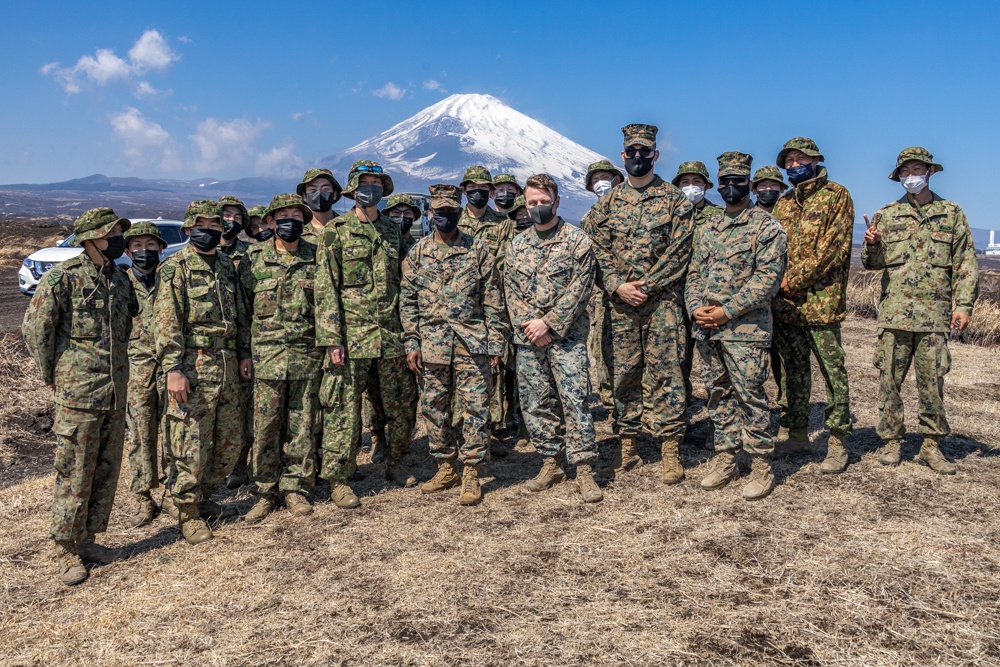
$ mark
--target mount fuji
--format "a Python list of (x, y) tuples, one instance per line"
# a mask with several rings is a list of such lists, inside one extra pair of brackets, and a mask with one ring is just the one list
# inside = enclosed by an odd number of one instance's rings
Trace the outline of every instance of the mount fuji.
[(458, 184), (466, 167), (474, 165), (486, 166), (493, 174), (512, 173), (522, 185), (529, 176), (542, 172), (550, 174), (558, 183), (561, 200), (560, 213), (569, 220), (578, 221), (596, 200), (594, 195), (585, 189), (583, 181), (588, 165), (604, 158), (489, 95), (481, 94), (455, 94), (421, 111), (405, 121), (338, 154), (325, 157), (321, 163), (333, 169), (336, 174), (346, 174), (354, 160), (367, 159), (378, 161), (393, 179), (397, 193), (406, 191), (426, 193), (427, 185), (441, 182)]

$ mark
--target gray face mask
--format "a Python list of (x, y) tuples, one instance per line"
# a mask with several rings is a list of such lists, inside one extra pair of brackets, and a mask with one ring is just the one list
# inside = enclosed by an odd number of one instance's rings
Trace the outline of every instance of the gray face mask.
[(376, 205), (381, 199), (383, 195), (383, 188), (381, 184), (366, 184), (364, 185), (359, 185), (355, 191), (355, 201), (363, 207), (368, 207)]
[(529, 217), (535, 225), (545, 225), (551, 222), (555, 217), (554, 207), (553, 203), (548, 205), (541, 205), (528, 208)]

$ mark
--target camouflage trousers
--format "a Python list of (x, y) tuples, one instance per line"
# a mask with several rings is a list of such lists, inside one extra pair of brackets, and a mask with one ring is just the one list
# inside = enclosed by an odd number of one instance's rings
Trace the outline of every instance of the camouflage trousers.
[(187, 403), (180, 403), (168, 397), (165, 422), (170, 464), (168, 487), (176, 504), (193, 504), (209, 498), (234, 467), (243, 446), (244, 428), (244, 414), (240, 384), (236, 376), (237, 363), (235, 352), (219, 350), (215, 354), (226, 355), (225, 370), (222, 382), (189, 379), (190, 387)]
[(241, 401), (244, 417), (244, 433), (243, 444), (234, 467), (234, 472), (240, 472), (245, 471), (250, 463), (250, 457), (255, 436), (254, 413), (255, 409), (254, 396), (254, 382), (240, 382)]
[(651, 296), (640, 308), (633, 308), (615, 298), (610, 301), (613, 339), (614, 398), (619, 415), (618, 420), (619, 432), (623, 434), (636, 434), (644, 427), (654, 436), (682, 439), (685, 431), (684, 413), (686, 408), (687, 394), (683, 377), (683, 367), (687, 352), (687, 333), (685, 329), (683, 310), (679, 296), (665, 294), (661, 296)]
[(730, 341), (700, 340), (697, 344), (708, 399), (706, 406), (714, 426), (715, 450), (720, 451), (732, 451), (742, 449), (751, 454), (769, 456), (773, 450), (773, 437), (770, 427), (770, 412), (764, 384), (769, 374), (769, 353), (767, 344)]
[(416, 420), (417, 390), (415, 379), (402, 357), (367, 359), (348, 359), (342, 366), (333, 366), (326, 361), (320, 391), (320, 400), (323, 410), (322, 466), (320, 477), (329, 480), (345, 480), (355, 472), (357, 452), (362, 422), (362, 394), (369, 389), (369, 370), (374, 366), (379, 384), (377, 393), (384, 407), (388, 423), (389, 458), (393, 461), (401, 461), (407, 451), (411, 434)]
[(883, 439), (901, 439), (905, 436), (904, 408), (900, 390), (912, 362), (915, 368), (919, 403), (918, 408), (919, 432), (924, 435), (944, 437), (951, 432), (945, 413), (943, 393), (945, 375), (950, 371), (951, 357), (945, 333), (936, 332), (914, 332), (891, 329), (880, 330), (874, 357), (874, 366), (880, 371), (879, 400), (880, 421), (875, 432)]
[(255, 408), (254, 423), (255, 429), (252, 453), (252, 477), (260, 495), (282, 492), (310, 493), (315, 486), (317, 458), (315, 431), (320, 418), (318, 396), (320, 377), (319, 372), (312, 378), (292, 380), (254, 379)]
[(165, 378), (158, 368), (153, 372), (131, 372), (128, 385), (127, 421), (130, 438), (130, 446), (127, 454), (130, 471), (130, 489), (136, 494), (147, 493), (156, 488), (165, 478), (166, 464), (161, 437), (161, 425), (163, 403), (165, 396)]
[[(369, 370), (368, 386), (363, 398), (362, 427), (370, 433), (373, 439), (384, 439), (387, 422), (384, 407), (381, 400), (381, 392), (376, 365), (372, 365)], [(360, 446), (360, 435), (356, 446)]]
[(588, 339), (588, 350), (592, 367), (595, 371), (602, 403), (611, 410), (614, 406), (613, 385), (613, 361), (611, 317), (607, 294), (603, 290), (595, 289), (591, 299), (590, 333)]
[[(459, 453), (466, 464), (477, 465), (488, 459), (490, 442), (489, 419), (492, 373), (488, 355), (470, 355), (464, 344), (458, 343), (465, 350), (456, 350), (450, 364), (423, 363), (423, 371), (419, 377), (421, 396), (421, 411), (431, 455), (438, 459), (454, 459)], [(456, 401), (461, 411), (462, 435), (461, 450), (457, 451), (455, 430), (452, 419)]]
[(772, 345), (769, 352), (771, 369), (771, 373), (777, 388), (776, 400), (777, 404), (783, 408), (787, 407), (786, 389), (783, 368), (782, 370), (781, 358), (777, 351), (776, 346)]
[(777, 350), (784, 373), (785, 397), (788, 406), (782, 412), (781, 425), (787, 428), (804, 428), (808, 426), (812, 380), (810, 357), (815, 355), (826, 384), (827, 399), (826, 422), (832, 433), (846, 434), (852, 431), (847, 370), (845, 364), (845, 353), (841, 343), (841, 330), (839, 324), (809, 326), (801, 326), (775, 322), (773, 342)]
[(106, 531), (117, 487), (121, 467), (126, 421), (126, 409), (108, 410), (78, 409), (56, 404), (53, 428), (56, 437), (54, 498), (51, 507), (51, 521), (50, 536), (55, 540), (81, 542), (89, 535), (94, 535)]
[(520, 394), (525, 424), (532, 443), (538, 453), (546, 457), (557, 456), (564, 447), (569, 464), (589, 463), (596, 460), (598, 453), (594, 425), (588, 403), (591, 390), (586, 342), (588, 333), (571, 332), (566, 338), (557, 339), (544, 348), (519, 345), (516, 353)]

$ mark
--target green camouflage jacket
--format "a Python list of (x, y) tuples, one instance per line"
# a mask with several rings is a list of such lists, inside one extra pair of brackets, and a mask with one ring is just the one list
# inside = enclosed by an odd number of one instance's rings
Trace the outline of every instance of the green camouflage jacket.
[(467, 205), (462, 211), (458, 226), (460, 230), (476, 238), (483, 240), (496, 260), (497, 267), (501, 274), (505, 271), (505, 267), (507, 250), (511, 240), (516, 235), (515, 224), (504, 215), (487, 206), (484, 214), (481, 218), (477, 219), (469, 215)]
[[(156, 349), (163, 372), (180, 369), (190, 381), (221, 382), (224, 377), (223, 363), (235, 363), (236, 337), (239, 305), (236, 296), (236, 274), (232, 261), (225, 254), (217, 253), (214, 268), (189, 244), (165, 261), (158, 270), (160, 285), (153, 307)], [(234, 351), (233, 357), (227, 361), (224, 350)]]
[(273, 238), (252, 247), (237, 271), (237, 294), (241, 304), (237, 340), (240, 360), (252, 358), (255, 377), (268, 380), (303, 380), (315, 376), (321, 369), (323, 350), (316, 347), (314, 300), (316, 269), (316, 247), (300, 238), (297, 250), (293, 253), (279, 252)]
[(656, 176), (652, 182), (640, 192), (624, 181), (600, 198), (583, 219), (580, 227), (592, 238), (605, 292), (617, 299), (614, 293), (624, 283), (645, 279), (647, 293), (651, 295), (673, 292), (677, 299), (682, 299), (683, 278), (691, 256), (694, 224), (692, 205), (678, 188)]
[(404, 256), (408, 254), (411, 249), (418, 243), (418, 239), (414, 238), (411, 234), (405, 234), (404, 237), (404, 247), (403, 252)]
[(231, 245), (219, 245), (218, 250), (229, 257), (237, 269), (241, 260), (253, 245), (247, 241), (237, 238)]
[(710, 202), (706, 199), (701, 207), (695, 206), (693, 215), (694, 221), (694, 228), (692, 236), (692, 248), (696, 247), (698, 239), (704, 225), (710, 216), (723, 214), (725, 209)]
[(325, 230), (317, 230), (312, 223), (315, 219), (314, 220), (305, 224), (302, 234), (300, 238), (312, 244), (318, 248), (322, 243), (322, 237)]
[(134, 318), (128, 348), (128, 357), (130, 364), (130, 381), (139, 386), (148, 387), (152, 386), (159, 368), (159, 363), (156, 355), (153, 322), (153, 304), (159, 288), (159, 273), (154, 271), (154, 280), (152, 289), (147, 289), (144, 283), (135, 275), (133, 270), (128, 270), (127, 274), (131, 281), (139, 306), (139, 312)]
[(593, 288), (597, 265), (592, 243), (586, 234), (559, 218), (557, 234), (543, 241), (533, 227), (516, 236), (510, 245), (508, 270), (503, 277), (505, 296), (515, 345), (531, 345), (520, 326), (531, 319), (542, 318), (557, 338), (567, 338), (572, 332), (583, 336), (590, 323), (586, 311)]
[(510, 333), (506, 318), (499, 273), (496, 269), (494, 259), (485, 243), (461, 231), (451, 246), (436, 241), (432, 235), (425, 236), (409, 253), (403, 263), (400, 309), (406, 353), (420, 350), (423, 361), (450, 365), (457, 338), (464, 342), (471, 354), (502, 356)]
[(947, 332), (953, 312), (958, 311), (971, 315), (978, 291), (978, 264), (968, 222), (963, 211), (958, 205), (935, 194), (928, 206), (916, 207), (906, 196), (882, 208), (875, 214), (873, 222), (882, 233), (882, 241), (877, 245), (862, 244), (862, 261), (865, 268), (871, 270), (883, 270), (878, 326), (884, 328), (925, 332)]
[(709, 330), (694, 326), (696, 338), (716, 340), (770, 342), (772, 335), (771, 301), (777, 293), (785, 270), (786, 236), (779, 223), (762, 209), (751, 204), (733, 218), (726, 217), (724, 210), (709, 217), (700, 230), (686, 279), (685, 294), (686, 307), (690, 315), (698, 308), (711, 305), (721, 305), (729, 320), (720, 330)]
[(333, 345), (346, 347), (348, 358), (390, 358), (403, 356), (402, 331), (398, 309), (403, 245), (401, 228), (382, 213), (374, 222), (361, 222), (353, 208), (349, 212), (334, 219), (327, 225), (317, 257), (316, 298), (317, 345), (324, 347)]
[(22, 332), (28, 351), (37, 364), (45, 384), (54, 388), (54, 399), (57, 404), (80, 409), (108, 410), (126, 407), (129, 366), (126, 353), (134, 317), (139, 313), (139, 306), (131, 282), (123, 269), (110, 262), (100, 271), (85, 252), (46, 272), (42, 278), (24, 316)]
[(787, 234), (788, 256), (785, 276), (791, 296), (779, 293), (772, 305), (775, 319), (781, 322), (803, 326), (832, 324), (843, 320), (846, 315), (846, 289), (849, 273), (854, 217), (854, 204), (846, 188), (828, 179), (826, 167), (821, 167), (816, 177), (798, 185), (784, 194), (775, 205), (772, 214), (781, 224)]

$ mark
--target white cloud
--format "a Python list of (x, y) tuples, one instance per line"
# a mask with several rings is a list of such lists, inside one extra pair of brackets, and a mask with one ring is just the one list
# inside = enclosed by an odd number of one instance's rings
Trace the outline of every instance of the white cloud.
[(288, 141), (280, 146), (275, 147), (266, 153), (259, 153), (256, 160), (254, 171), (256, 175), (291, 177), (299, 176), (305, 170), (305, 161), (294, 153), (294, 142)]
[(171, 51), (166, 41), (157, 30), (146, 30), (130, 50), (128, 54), (134, 68), (145, 70), (149, 69), (156, 70), (164, 70), (179, 57)]
[(80, 58), (74, 69), (94, 81), (99, 85), (104, 85), (114, 80), (127, 79), (131, 75), (132, 69), (128, 63), (114, 54), (110, 49), (99, 49), (94, 56), (86, 55)]
[(291, 114), (291, 119), (295, 121), (299, 121), (304, 117), (312, 114), (312, 111), (308, 109)]
[(123, 154), (128, 161), (132, 170), (153, 165), (164, 171), (176, 171), (181, 165), (175, 144), (170, 135), (161, 125), (145, 118), (140, 111), (132, 107), (127, 107), (125, 111), (112, 117), (111, 123), (115, 136), (123, 145)]
[(146, 30), (128, 52), (128, 60), (119, 57), (110, 49), (98, 49), (94, 55), (85, 55), (80, 57), (73, 67), (63, 67), (57, 62), (45, 64), (40, 70), (43, 75), (53, 77), (63, 88), (68, 95), (81, 93), (85, 82), (101, 86), (118, 81), (133, 82), (137, 96), (149, 95), (152, 88), (147, 81), (137, 81), (138, 77), (151, 70), (163, 71), (180, 58), (169, 47), (162, 35), (157, 30)]
[(441, 83), (436, 80), (432, 79), (423, 82), (423, 89), (430, 91), (447, 92)]
[(406, 91), (390, 81), (385, 84), (382, 88), (372, 91), (374, 96), (395, 101), (401, 100), (405, 95)]
[(269, 128), (269, 123), (262, 121), (253, 122), (239, 118), (221, 122), (213, 118), (208, 118), (200, 123), (195, 134), (191, 135), (196, 153), (195, 166), (204, 176), (216, 171), (242, 167), (247, 165), (254, 153), (253, 143), (264, 129)]

